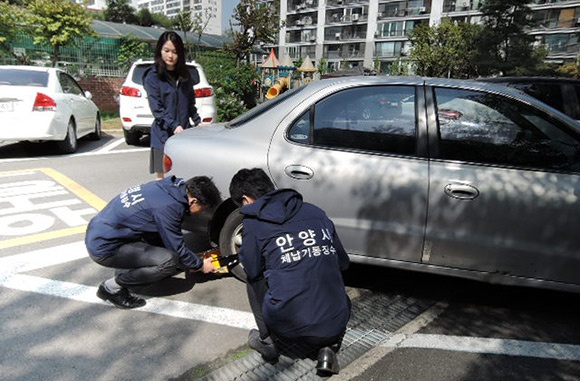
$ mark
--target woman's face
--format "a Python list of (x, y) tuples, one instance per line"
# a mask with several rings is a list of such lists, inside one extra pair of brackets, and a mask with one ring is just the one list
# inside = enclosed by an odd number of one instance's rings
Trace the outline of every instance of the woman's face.
[(174, 45), (171, 41), (167, 41), (162, 47), (161, 52), (161, 57), (166, 66), (167, 70), (174, 70), (176, 65), (178, 61), (178, 55)]

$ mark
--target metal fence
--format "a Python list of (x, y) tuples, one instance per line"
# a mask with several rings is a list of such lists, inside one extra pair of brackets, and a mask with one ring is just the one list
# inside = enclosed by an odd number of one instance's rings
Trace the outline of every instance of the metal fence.
[[(119, 61), (119, 56), (122, 40), (118, 38), (104, 37), (86, 37), (81, 40), (77, 40), (75, 44), (61, 47), (59, 51), (59, 60), (55, 65), (77, 78), (90, 77), (124, 77), (127, 73), (128, 68)], [(19, 35), (9, 43), (13, 53), (26, 59), (26, 64), (37, 66), (51, 66), (52, 47), (47, 44), (35, 44), (32, 38), (26, 35)], [(197, 59), (202, 59), (206, 62), (234, 59), (231, 55), (219, 50), (196, 46), (193, 50), (193, 56)], [(22, 63), (12, 55), (6, 52), (0, 52), (0, 65), (17, 65)], [(155, 42), (144, 41), (146, 45), (146, 56), (137, 58), (152, 58), (154, 54), (154, 48)]]

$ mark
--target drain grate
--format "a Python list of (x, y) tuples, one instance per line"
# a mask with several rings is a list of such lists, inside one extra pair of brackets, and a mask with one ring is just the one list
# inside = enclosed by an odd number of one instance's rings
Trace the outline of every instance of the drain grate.
[[(435, 300), (421, 300), (396, 294), (383, 294), (368, 292), (353, 300), (351, 318), (338, 355), (339, 365), (343, 368), (360, 357), (386, 339), (394, 332), (415, 318), (434, 304)], [(216, 370), (202, 378), (199, 381), (305, 381), (317, 381), (325, 379), (316, 375), (316, 365), (315, 354), (306, 348), (295, 346), (282, 346), (280, 360), (275, 364), (267, 364), (257, 352), (253, 352)]]

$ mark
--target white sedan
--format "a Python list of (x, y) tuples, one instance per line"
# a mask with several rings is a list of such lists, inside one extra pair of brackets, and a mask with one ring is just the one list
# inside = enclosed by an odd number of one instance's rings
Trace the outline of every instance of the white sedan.
[(101, 118), (99, 108), (91, 101), (92, 96), (89, 92), (82, 89), (72, 76), (56, 68), (25, 66), (0, 66), (0, 142), (8, 142), (29, 141), (33, 142), (56, 141), (59, 151), (63, 153), (74, 153), (77, 149), (77, 140), (82, 137), (87, 136), (95, 140), (101, 138)]

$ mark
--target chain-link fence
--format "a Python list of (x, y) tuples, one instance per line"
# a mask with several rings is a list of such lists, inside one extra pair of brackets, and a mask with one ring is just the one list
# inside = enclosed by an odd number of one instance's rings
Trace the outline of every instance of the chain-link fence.
[[(119, 60), (119, 54), (123, 40), (119, 38), (104, 37), (86, 37), (81, 40), (77, 40), (75, 44), (61, 47), (59, 51), (59, 59), (55, 65), (77, 78), (92, 77), (110, 77), (123, 78), (126, 74), (129, 68)], [(28, 65), (41, 66), (51, 66), (51, 58), (53, 54), (53, 48), (47, 44), (35, 44), (30, 36), (24, 35), (18, 35), (9, 45), (14, 55), (4, 52), (0, 52), (0, 65), (16, 65), (24, 63)], [(193, 46), (188, 55), (206, 62), (218, 62), (224, 60), (236, 60), (231, 55), (219, 50), (205, 47)], [(145, 48), (143, 56), (134, 58), (151, 59), (154, 55), (155, 41), (144, 41)], [(17, 55), (20, 59), (13, 56)]]

